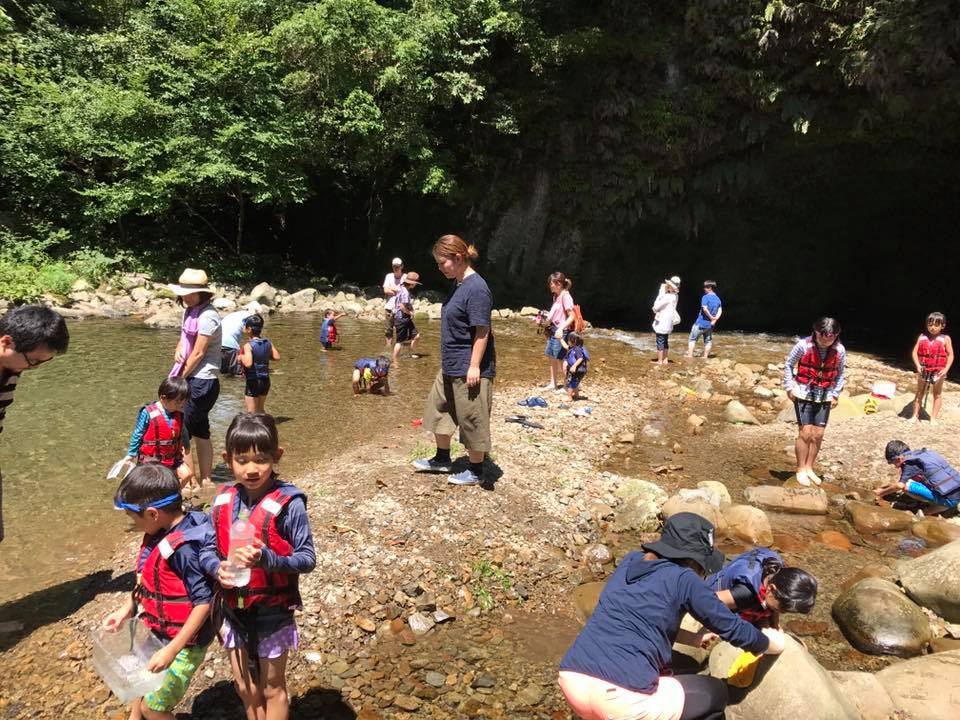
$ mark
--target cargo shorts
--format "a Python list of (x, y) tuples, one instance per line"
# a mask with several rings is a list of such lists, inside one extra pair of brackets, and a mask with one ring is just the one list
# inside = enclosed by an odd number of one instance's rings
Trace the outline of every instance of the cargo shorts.
[(481, 378), (478, 386), (468, 387), (466, 377), (445, 376), (439, 371), (426, 401), (423, 419), (423, 428), (440, 435), (452, 435), (459, 426), (461, 443), (468, 450), (488, 452), (491, 450), (490, 428), (490, 416), (492, 408), (493, 386), (493, 378)]

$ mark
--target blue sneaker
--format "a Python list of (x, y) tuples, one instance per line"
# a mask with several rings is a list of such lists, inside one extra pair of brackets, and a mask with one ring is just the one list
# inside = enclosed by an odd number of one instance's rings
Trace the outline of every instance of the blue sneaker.
[(452, 462), (444, 462), (438, 461), (433, 458), (427, 459), (426, 458), (414, 460), (412, 463), (416, 470), (421, 472), (448, 473), (452, 472)]
[(448, 481), (449, 484), (460, 485), (476, 485), (481, 484), (482, 479), (469, 468), (468, 468), (460, 472), (449, 476)]

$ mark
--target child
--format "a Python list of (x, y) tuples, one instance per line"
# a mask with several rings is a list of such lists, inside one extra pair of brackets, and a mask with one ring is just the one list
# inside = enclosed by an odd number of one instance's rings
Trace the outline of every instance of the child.
[(906, 509), (913, 509), (919, 503), (927, 513), (937, 514), (960, 505), (960, 474), (939, 453), (923, 448), (913, 452), (903, 441), (893, 439), (885, 447), (886, 462), (900, 469), (900, 477), (898, 481), (873, 490), (879, 498), (897, 494), (905, 495), (919, 502), (903, 502), (903, 497), (894, 499), (894, 506), (901, 505)]
[(337, 313), (331, 309), (324, 310), (324, 319), (321, 326), (320, 335), (321, 352), (325, 352), (331, 348), (338, 342), (339, 338), (336, 325), (336, 320), (346, 315), (346, 313)]
[(137, 585), (132, 595), (102, 622), (104, 629), (117, 632), (125, 621), (136, 616), (139, 603), (141, 620), (166, 645), (149, 659), (147, 669), (153, 672), (166, 671), (160, 689), (134, 701), (131, 707), (130, 720), (174, 720), (173, 710), (186, 693), (189, 683), (205, 657), (206, 649), (216, 631), (209, 619), (213, 592), (201, 568), (199, 557), (201, 548), (213, 538), (212, 528), (206, 516), (199, 512), (183, 512), (179, 482), (170, 467), (157, 464), (136, 466), (120, 484), (113, 502), (116, 508), (124, 510), (137, 528), (145, 533), (136, 561)]
[(722, 304), (720, 299), (716, 294), (716, 281), (706, 280), (703, 286), (704, 294), (701, 300), (701, 307), (697, 318), (692, 328), (689, 336), (687, 357), (692, 358), (697, 341), (702, 334), (704, 341), (703, 359), (708, 358), (712, 347), (712, 330), (722, 314)]
[(240, 361), (244, 369), (246, 380), (244, 396), (245, 407), (248, 412), (263, 412), (266, 397), (269, 392), (271, 384), (270, 379), (269, 364), (271, 360), (279, 361), (280, 354), (270, 340), (261, 337), (263, 322), (262, 316), (254, 314), (245, 321), (245, 332), (251, 339), (244, 347), (241, 353)]
[(779, 614), (783, 612), (810, 613), (814, 607), (817, 591), (817, 580), (805, 571), (795, 568), (787, 568), (781, 556), (774, 551), (763, 548), (756, 548), (735, 557), (721, 570), (706, 579), (706, 584), (715, 590), (718, 598), (726, 607), (739, 614), (741, 618), (759, 627), (780, 627)]
[(953, 363), (954, 357), (951, 338), (942, 332), (946, 325), (946, 318), (941, 312), (929, 313), (926, 319), (926, 331), (919, 336), (912, 351), (912, 357), (917, 371), (918, 381), (916, 396), (914, 400), (912, 418), (914, 422), (918, 422), (921, 406), (928, 386), (933, 388), (933, 406), (930, 415), (931, 423), (935, 424), (941, 410), (943, 382)]
[[(273, 467), (283, 455), (274, 418), (264, 413), (242, 413), (234, 418), (227, 432), (223, 458), (236, 479), (234, 483), (222, 487), (213, 502), (211, 514), (213, 530), (201, 554), (201, 564), (208, 575), (216, 577), (222, 587), (224, 620), (223, 643), (229, 652), (235, 683), (249, 719), (281, 720), (289, 716), (289, 702), (285, 680), (285, 670), (288, 653), (299, 645), (293, 609), (302, 609), (298, 585), (299, 575), (313, 571), (316, 563), (314, 545), (306, 511), (306, 497), (302, 490), (279, 479)], [(254, 544), (234, 550), (228, 562), (231, 525), (242, 515), (257, 529)], [(248, 582), (238, 590), (234, 585), (235, 571), (250, 568)]]
[(174, 470), (182, 488), (192, 485), (193, 475), (190, 455), (189, 434), (183, 421), (183, 408), (190, 396), (189, 384), (184, 377), (168, 377), (162, 381), (158, 389), (158, 401), (141, 407), (128, 447), (127, 456), (139, 465), (158, 463)]
[(352, 377), (352, 381), (354, 397), (359, 397), (362, 388), (367, 388), (369, 393), (379, 393), (385, 396), (390, 394), (388, 376), (390, 361), (385, 354), (376, 359), (366, 357), (360, 358), (355, 364)]
[(415, 286), (420, 284), (418, 273), (411, 271), (406, 274), (395, 296), (395, 315), (394, 324), (396, 331), (396, 341), (393, 351), (393, 362), (397, 363), (400, 350), (403, 344), (409, 342), (412, 359), (418, 359), (419, 355), (414, 352), (415, 346), (420, 337), (413, 320), (413, 306), (410, 292)]
[(652, 308), (654, 315), (653, 327), (655, 334), (657, 353), (657, 364), (662, 365), (668, 364), (669, 336), (675, 325), (679, 323), (680, 319), (676, 309), (677, 308), (680, 279), (677, 275), (664, 280), (660, 287), (659, 293)]
[[(845, 348), (839, 341), (840, 325), (834, 318), (822, 317), (814, 323), (812, 335), (798, 341), (785, 360), (784, 385), (788, 398), (794, 402), (799, 431), (795, 446), (797, 465), (796, 479), (802, 486), (821, 485), (821, 479), (813, 472), (813, 466), (820, 449), (831, 409), (836, 406), (844, 384)], [(794, 365), (797, 369), (794, 377)]]
[(566, 377), (566, 387), (569, 400), (579, 399), (579, 387), (588, 369), (589, 354), (583, 346), (583, 340), (581, 335), (575, 332), (570, 332), (565, 340), (561, 339), (562, 346), (567, 352), (564, 362), (564, 370)]

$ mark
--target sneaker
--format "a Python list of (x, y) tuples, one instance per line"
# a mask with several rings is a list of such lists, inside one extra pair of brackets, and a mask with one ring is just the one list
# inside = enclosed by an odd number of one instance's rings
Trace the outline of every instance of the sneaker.
[(468, 468), (460, 472), (449, 476), (448, 481), (449, 484), (460, 485), (476, 485), (481, 484), (482, 479), (469, 468)]
[(423, 458), (412, 461), (412, 464), (416, 470), (421, 472), (450, 473), (452, 470), (452, 461), (445, 462), (439, 461), (433, 458), (428, 459)]

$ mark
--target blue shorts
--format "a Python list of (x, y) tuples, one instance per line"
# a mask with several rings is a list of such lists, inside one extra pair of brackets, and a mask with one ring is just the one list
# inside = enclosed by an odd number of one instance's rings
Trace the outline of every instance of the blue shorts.
[(713, 328), (712, 326), (702, 327), (695, 323), (691, 329), (689, 337), (689, 342), (694, 343), (702, 336), (705, 344), (712, 344), (712, 334)]
[(551, 358), (551, 359), (562, 360), (566, 353), (560, 341), (552, 335), (548, 338), (544, 354), (544, 355)]
[(579, 373), (575, 374), (568, 374), (566, 380), (566, 388), (571, 390), (575, 390), (579, 389), (579, 387), (585, 374), (586, 373)]
[(324, 349), (328, 350), (332, 348), (334, 344), (328, 341), (322, 340), (321, 339), (320, 343)]
[(658, 351), (668, 350), (669, 346), (669, 333), (655, 333), (656, 341), (656, 347)]
[(828, 422), (831, 408), (831, 402), (814, 402), (797, 398), (794, 402), (797, 421), (799, 426), (809, 425), (820, 427), (826, 427)]

